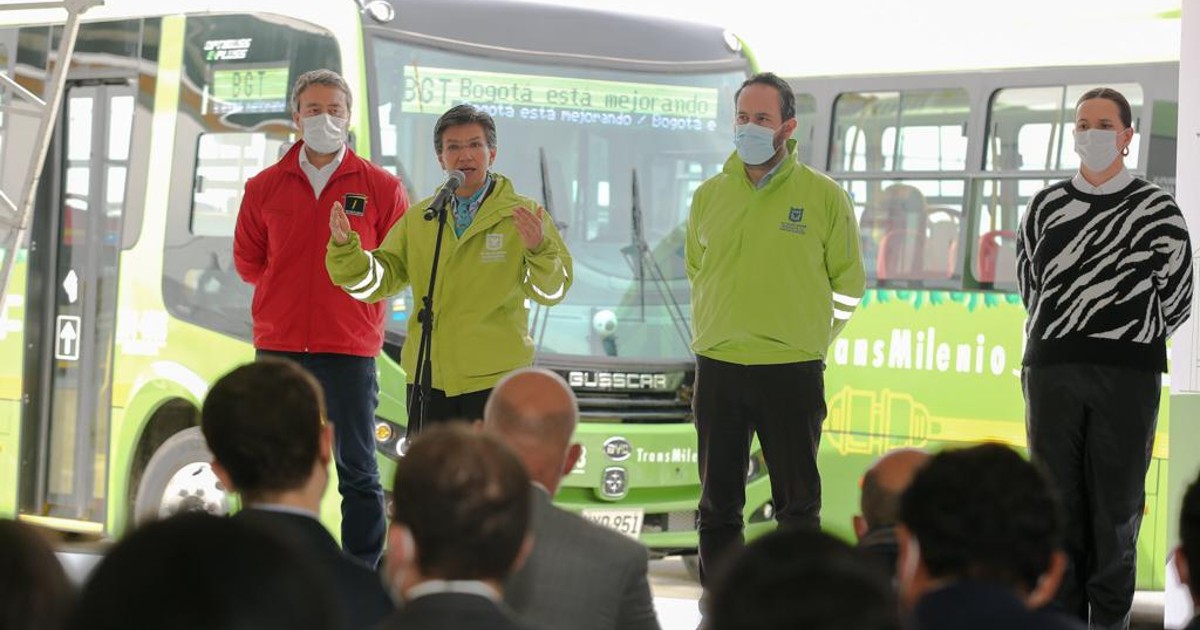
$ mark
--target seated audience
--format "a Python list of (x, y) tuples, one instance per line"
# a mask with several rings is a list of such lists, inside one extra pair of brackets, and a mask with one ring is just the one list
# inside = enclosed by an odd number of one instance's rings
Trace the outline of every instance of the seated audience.
[(0, 628), (7, 630), (58, 630), (63, 628), (74, 599), (75, 594), (62, 566), (44, 535), (31, 526), (13, 520), (0, 520)]
[(333, 427), (324, 421), (323, 391), (312, 376), (296, 363), (280, 359), (266, 359), (240, 366), (216, 382), (208, 394), (202, 408), (202, 430), (213, 457), (213, 471), (227, 488), (241, 495), (243, 509), (232, 518), (283, 534), (300, 552), (310, 554), (332, 581), (346, 627), (354, 629), (374, 626), (395, 609), (378, 574), (341, 550), (336, 540), (318, 520), (321, 499), (328, 485)]
[[(1193, 610), (1200, 609), (1196, 604), (1200, 602), (1200, 480), (1196, 480), (1188, 487), (1183, 500), (1180, 518), (1180, 545), (1175, 552), (1176, 567), (1181, 582), (1187, 586), (1193, 600)], [(1200, 613), (1194, 617), (1185, 630), (1200, 630)]]
[(503, 604), (503, 582), (517, 568), (531, 547), (529, 477), (517, 457), (494, 436), (459, 423), (432, 425), (416, 437), (397, 466), (393, 488), (393, 511), (387, 553), (387, 570), (392, 586), (405, 604), (383, 626), (398, 630), (514, 630), (527, 628)]
[(860, 550), (879, 565), (890, 576), (894, 576), (898, 547), (895, 534), (895, 527), (899, 517), (900, 496), (911, 481), (916, 471), (928, 461), (929, 454), (919, 449), (897, 449), (882, 456), (862, 477), (860, 505), (861, 514), (853, 517), (853, 526)]
[(1059, 500), (1043, 471), (1003, 444), (988, 444), (939, 453), (917, 472), (901, 500), (901, 523), (897, 529), (900, 550), (897, 571), (902, 601), (912, 609), (916, 630), (1005, 629), (1033, 630), (1079, 628), (1078, 622), (1064, 615), (1036, 609), (1052, 600), (1062, 578), (1066, 558), (1060, 549), (1064, 524)]
[(705, 630), (898, 630), (900, 626), (894, 592), (884, 573), (841, 540), (819, 531), (789, 529), (775, 531), (751, 542), (717, 577), (705, 622)]
[(578, 416), (577, 400), (563, 378), (548, 370), (529, 368), (514, 372), (497, 383), (484, 409), (484, 426), (508, 444), (518, 456), (534, 481), (529, 495), (533, 505), (532, 526), (534, 546), (523, 567), (507, 580), (504, 599), (524, 620), (541, 626), (579, 630), (658, 630), (659, 626), (647, 579), (648, 559), (647, 549), (637, 541), (554, 506), (551, 501), (564, 475), (574, 467), (582, 449), (571, 442)]
[(118, 542), (98, 565), (85, 586), (69, 627), (75, 630), (324, 630), (343, 628), (331, 587), (316, 564), (268, 531), (237, 520), (194, 511), (147, 524)]

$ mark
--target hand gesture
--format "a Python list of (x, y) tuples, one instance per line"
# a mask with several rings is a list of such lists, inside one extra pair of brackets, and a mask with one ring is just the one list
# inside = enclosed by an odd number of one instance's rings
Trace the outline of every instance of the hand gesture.
[(533, 250), (541, 244), (543, 238), (543, 209), (538, 207), (536, 215), (526, 208), (520, 206), (514, 209), (513, 218), (517, 229), (527, 250)]
[(351, 225), (340, 201), (335, 201), (331, 209), (330, 222), (330, 230), (332, 241), (337, 245), (343, 245), (348, 242), (351, 229)]

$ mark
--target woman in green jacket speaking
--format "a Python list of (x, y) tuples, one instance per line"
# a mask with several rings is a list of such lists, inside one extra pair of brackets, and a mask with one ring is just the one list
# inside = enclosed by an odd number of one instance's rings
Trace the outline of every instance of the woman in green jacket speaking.
[[(529, 334), (527, 299), (549, 306), (562, 301), (572, 281), (572, 260), (552, 221), (534, 200), (517, 194), (508, 178), (489, 170), (497, 151), (495, 122), (489, 114), (466, 103), (450, 109), (436, 122), (434, 145), (442, 169), (462, 171), (463, 181), (450, 201), (433, 294), (434, 319), (431, 342), (431, 396), (425, 403), (425, 422), (479, 418), (492, 387), (510, 370), (531, 364), (535, 347)], [(325, 260), (331, 279), (355, 298), (371, 303), (394, 295), (412, 283), (415, 304), (422, 304), (427, 293), (439, 222), (422, 218), (434, 197), (416, 203), (391, 229), (379, 249), (364, 252), (346, 214), (356, 209), (335, 202), (330, 219), (331, 236)], [(416, 375), (421, 325), (417, 317), (411, 317), (400, 364), (409, 375)]]

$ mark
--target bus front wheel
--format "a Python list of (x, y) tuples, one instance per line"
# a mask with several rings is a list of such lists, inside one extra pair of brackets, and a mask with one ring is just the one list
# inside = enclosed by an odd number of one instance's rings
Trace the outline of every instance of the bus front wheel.
[(140, 524), (165, 518), (181, 512), (202, 511), (217, 515), (229, 514), (228, 493), (213, 471), (211, 465), (212, 456), (198, 427), (191, 427), (172, 436), (157, 449), (147, 464), (137, 489), (134, 507), (135, 523)]

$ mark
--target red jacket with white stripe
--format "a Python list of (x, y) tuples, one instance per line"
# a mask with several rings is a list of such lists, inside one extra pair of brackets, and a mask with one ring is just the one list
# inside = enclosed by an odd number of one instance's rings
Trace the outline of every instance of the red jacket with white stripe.
[(234, 258), (238, 274), (255, 287), (252, 305), (254, 345), (256, 349), (292, 352), (333, 353), (360, 356), (377, 356), (382, 348), (385, 304), (367, 304), (354, 299), (331, 281), (325, 267), (326, 246), (330, 238), (329, 219), (334, 201), (342, 201), (353, 230), (360, 235), (364, 248), (375, 249), (408, 207), (407, 193), (398, 178), (347, 149), (343, 158), (319, 197), (315, 197), (311, 183), (298, 162), (304, 142), (298, 142), (277, 162), (248, 181), (237, 220), (234, 243)]

